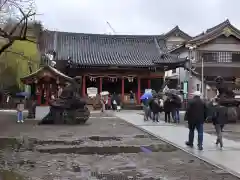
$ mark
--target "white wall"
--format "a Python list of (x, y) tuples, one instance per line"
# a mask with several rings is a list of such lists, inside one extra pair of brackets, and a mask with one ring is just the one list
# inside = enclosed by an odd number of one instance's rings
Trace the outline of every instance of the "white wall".
[[(189, 80), (189, 76), (188, 71), (183, 68), (177, 68), (176, 71), (176, 73), (173, 73), (172, 70), (166, 71), (165, 74), (165, 78), (168, 77), (175, 77), (180, 78), (180, 83)], [(201, 91), (201, 85), (202, 87), (201, 79), (200, 79), (196, 77), (192, 76), (191, 81), (191, 92), (197, 91)], [(182, 52), (179, 56), (181, 58), (187, 58), (189, 56), (189, 52), (186, 48), (186, 50)], [(211, 88), (210, 90), (206, 90), (210, 88), (209, 85), (207, 89), (205, 89), (205, 95), (210, 96), (209, 98), (211, 98), (211, 96), (214, 96), (212, 92), (210, 94)]]

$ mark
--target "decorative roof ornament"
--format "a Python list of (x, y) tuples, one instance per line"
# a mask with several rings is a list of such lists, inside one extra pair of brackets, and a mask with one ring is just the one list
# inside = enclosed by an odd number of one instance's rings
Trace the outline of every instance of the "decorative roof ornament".
[(226, 37), (230, 37), (228, 36), (232, 35), (232, 32), (230, 28), (227, 27), (223, 29), (223, 33)]
[(240, 86), (240, 78), (236, 78), (235, 81), (235, 85)]

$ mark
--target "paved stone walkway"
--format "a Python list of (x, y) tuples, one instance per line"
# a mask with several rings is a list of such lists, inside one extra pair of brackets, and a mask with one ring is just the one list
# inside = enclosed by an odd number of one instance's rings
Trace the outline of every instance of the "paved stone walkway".
[[(229, 172), (239, 177), (240, 177), (240, 142), (232, 141), (234, 140), (223, 139), (224, 143), (224, 147), (222, 151), (215, 145), (216, 137), (215, 135), (211, 135), (204, 132), (204, 140), (203, 144), (204, 150), (202, 151), (197, 150), (197, 148), (190, 148), (185, 145), (185, 141), (187, 140), (188, 134), (188, 128), (183, 126), (179, 126), (172, 124), (168, 124), (161, 120), (159, 123), (154, 123), (150, 121), (146, 122), (143, 121), (143, 116), (134, 111), (133, 112), (127, 111), (122, 111), (114, 114), (116, 116), (147, 132), (158, 137), (163, 140), (197, 157), (214, 165), (224, 169)], [(197, 144), (197, 132), (195, 138), (195, 144)]]

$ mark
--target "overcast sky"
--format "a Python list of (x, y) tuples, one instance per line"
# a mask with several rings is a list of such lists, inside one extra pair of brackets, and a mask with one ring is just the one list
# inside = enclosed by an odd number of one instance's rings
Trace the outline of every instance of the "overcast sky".
[(191, 35), (195, 35), (227, 19), (228, 18), (233, 25), (240, 28), (240, 12), (238, 9), (240, 5), (240, 0), (161, 0), (36, 0), (38, 13), (42, 13), (36, 18), (41, 20), (47, 29), (52, 30), (86, 33), (109, 33), (112, 32), (106, 22), (108, 21), (115, 30), (117, 34), (160, 34), (168, 31), (177, 25), (184, 31)]

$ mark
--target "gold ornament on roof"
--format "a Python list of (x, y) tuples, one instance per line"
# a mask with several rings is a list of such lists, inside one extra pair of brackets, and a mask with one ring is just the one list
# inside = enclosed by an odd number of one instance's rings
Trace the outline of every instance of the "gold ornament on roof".
[(223, 34), (227, 37), (229, 37), (232, 33), (231, 28), (230, 30), (227, 26), (225, 29), (224, 27)]
[(235, 81), (235, 85), (240, 86), (240, 78), (236, 78)]

